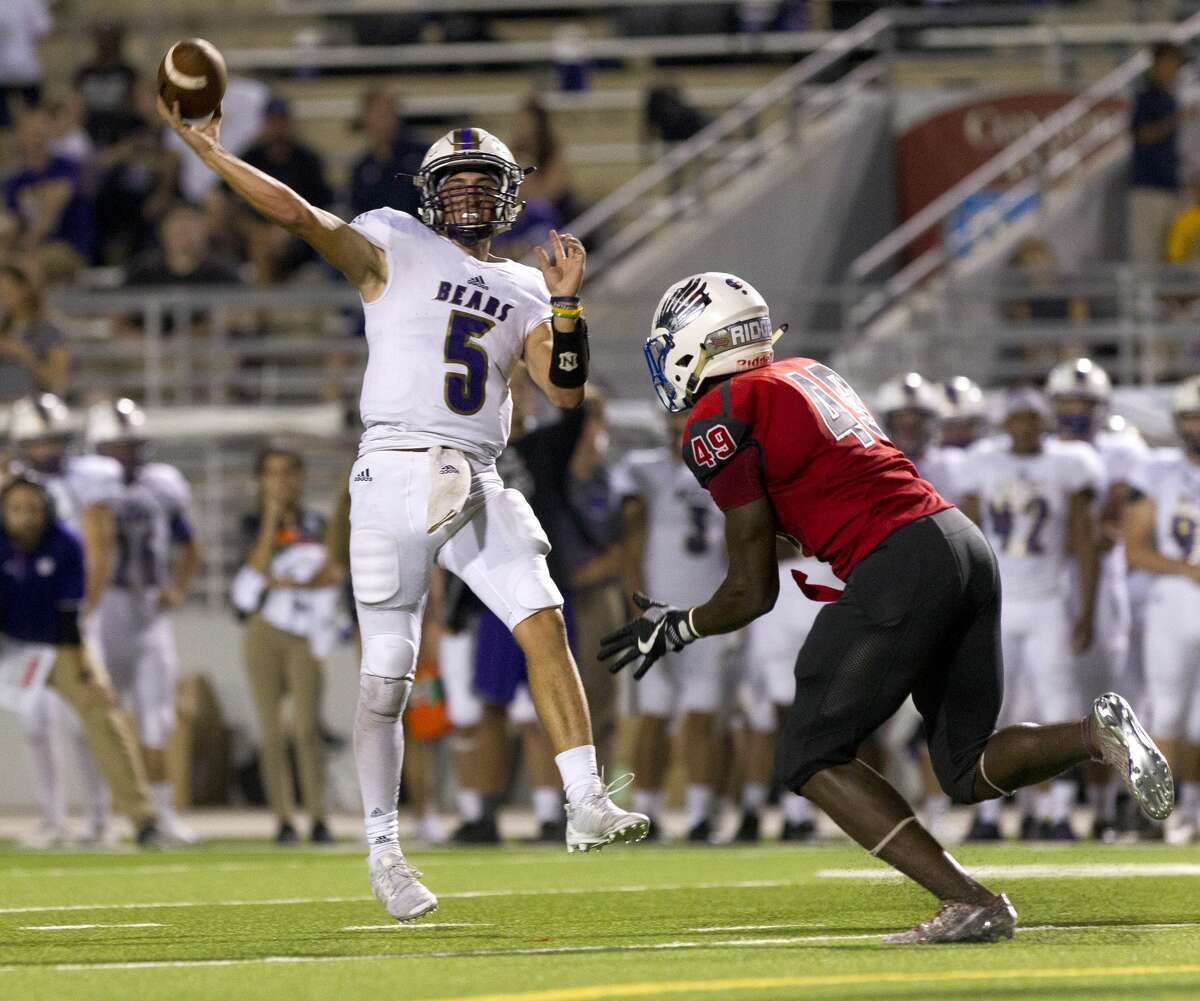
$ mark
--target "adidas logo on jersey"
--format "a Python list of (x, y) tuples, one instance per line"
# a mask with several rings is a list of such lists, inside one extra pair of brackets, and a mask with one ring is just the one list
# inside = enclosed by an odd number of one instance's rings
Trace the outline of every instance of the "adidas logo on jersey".
[(447, 464), (442, 466), (438, 472), (442, 475), (457, 475), (459, 472), (458, 468), (452, 465)]
[(492, 294), (484, 295), (484, 290), (489, 288), (479, 276), (475, 276), (464, 284), (456, 284), (445, 281), (439, 282), (437, 292), (432, 298), (436, 301), (442, 301), (471, 310), (477, 310), (500, 322), (506, 321), (510, 313), (514, 308), (514, 304), (502, 301)]
[(354, 476), (353, 482), (373, 482), (369, 468), (365, 468)]
[(489, 287), (481, 276), (475, 276), (468, 280), (467, 284), (480, 288), (487, 291)]

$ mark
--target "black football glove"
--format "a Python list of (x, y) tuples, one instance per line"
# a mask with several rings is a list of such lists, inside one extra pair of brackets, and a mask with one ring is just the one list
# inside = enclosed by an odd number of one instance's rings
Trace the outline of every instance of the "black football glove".
[(634, 673), (634, 679), (641, 679), (652, 665), (667, 652), (676, 652), (699, 637), (690, 626), (688, 612), (654, 600), (640, 593), (634, 593), (633, 598), (635, 605), (643, 611), (642, 615), (601, 640), (599, 659), (619, 658), (609, 667), (610, 672), (617, 673), (630, 664), (637, 663)]

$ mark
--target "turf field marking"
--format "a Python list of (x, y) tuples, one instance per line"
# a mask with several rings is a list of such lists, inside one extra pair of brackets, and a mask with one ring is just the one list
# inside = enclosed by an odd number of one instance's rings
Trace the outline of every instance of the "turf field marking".
[[(413, 953), (272, 956), (235, 959), (167, 960), (59, 964), (44, 967), (27, 964), (0, 965), (0, 973), (19, 972), (41, 969), (57, 972), (81, 972), (319, 963), (424, 960), (644, 952), (725, 948), (754, 948), (871, 940), (879, 942), (884, 932), (874, 933), (694, 941), (684, 940), (655, 943), (536, 947), (505, 949), (476, 949)], [(1153, 925), (1047, 925), (1016, 929), (1023, 933), (1078, 930), (1097, 931), (1158, 931), (1196, 926), (1196, 923)], [(1121, 971), (1154, 971), (1200, 973), (1200, 965), (1171, 967), (1116, 968)], [(501, 995), (500, 998), (515, 998), (521, 1001), (546, 1001), (534, 995)], [(489, 997), (470, 997), (452, 1001), (489, 1001)], [(1025, 975), (1026, 971), (1009, 971), (1009, 976)], [(617, 995), (599, 994), (591, 996), (604, 998)], [(726, 982), (713, 982), (722, 984), (721, 989), (728, 989)], [(659, 985), (655, 985), (655, 991), (666, 991)], [(868, 977), (861, 982), (876, 982)]]
[[(611, 893), (634, 893), (690, 890), (775, 888), (799, 886), (801, 882), (778, 880), (750, 880), (746, 881), (644, 885), (543, 888), (539, 889), (504, 889), (439, 893), (439, 899), (469, 899), (501, 897), (571, 895)], [(374, 900), (372, 896), (362, 895), (347, 897), (286, 898), (255, 900), (172, 901), (129, 903), (66, 904), (0, 908), (0, 914), (67, 912), (102, 910), (124, 910), (229, 906), (290, 906), (329, 903), (347, 903)]]
[(165, 926), (159, 923), (152, 923), (138, 922), (136, 923), (94, 923), (80, 924), (23, 926), (18, 930), (37, 931), (56, 931), (94, 929), (129, 928), (160, 928)]
[(533, 991), (527, 992), (465, 996), (441, 1001), (602, 1001), (613, 998), (641, 997), (666, 994), (724, 992), (735, 990), (774, 990), (786, 988), (874, 984), (908, 984), (964, 981), (1045, 980), (1090, 979), (1115, 976), (1171, 976), (1200, 973), (1200, 964), (1183, 964), (1172, 966), (1141, 966), (1094, 968), (1063, 968), (931, 971), (926, 973), (833, 974), (827, 975), (764, 978), (733, 978), (720, 980), (647, 982)]
[[(1200, 864), (1188, 863), (1081, 863), (1077, 864), (1048, 864), (1002, 865), (967, 867), (968, 874), (979, 879), (1021, 878), (1034, 879), (1110, 877), (1121, 878), (1140, 878), (1175, 876), (1200, 876)], [(892, 869), (865, 868), (861, 869), (821, 869), (815, 874), (818, 878), (841, 879), (903, 879), (902, 874)]]
[(383, 930), (387, 931), (400, 930), (420, 930), (453, 928), (492, 927), (492, 923), (466, 922), (434, 922), (404, 923), (394, 922), (390, 924), (345, 926), (341, 931), (372, 931)]
[(820, 923), (814, 922), (807, 923), (775, 924), (705, 927), (699, 927), (684, 929), (688, 933), (710, 933), (744, 931), (777, 930), (787, 930), (805, 928), (815, 928), (824, 927)]

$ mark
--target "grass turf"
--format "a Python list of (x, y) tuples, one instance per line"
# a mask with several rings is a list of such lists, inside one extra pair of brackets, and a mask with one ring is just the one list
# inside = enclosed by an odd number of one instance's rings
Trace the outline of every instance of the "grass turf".
[[(396, 927), (371, 897), (358, 851), (279, 850), (245, 843), (225, 843), (187, 852), (126, 854), (0, 852), (0, 998), (4, 1001), (254, 999), (258, 1001), (354, 1001), (359, 998), (573, 1001), (626, 997), (743, 1001), (786, 998), (879, 1001), (886, 999), (1195, 999), (1200, 993), (1200, 848), (971, 846), (956, 853), (967, 866), (1002, 867), (987, 883), (1010, 893), (1026, 929), (1012, 942), (989, 946), (886, 948), (876, 937), (929, 916), (932, 900), (904, 881), (822, 876), (827, 869), (886, 869), (850, 846), (737, 848), (623, 847), (581, 857), (550, 849), (418, 851), (412, 856), (442, 900), (438, 912), (416, 925)], [(1121, 866), (1121, 876), (1088, 872), (1093, 865)], [(1043, 866), (1006, 873), (1003, 866)]]

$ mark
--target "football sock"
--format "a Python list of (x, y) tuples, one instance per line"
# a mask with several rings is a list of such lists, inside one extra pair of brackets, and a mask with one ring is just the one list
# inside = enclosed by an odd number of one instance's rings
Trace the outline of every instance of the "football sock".
[[(62, 830), (65, 824), (67, 811), (65, 791), (60, 779), (62, 772), (62, 763), (57, 751), (50, 725), (51, 716), (48, 712), (39, 726), (27, 720), (26, 743), (29, 759), (34, 775), (34, 789), (44, 825), (55, 830)], [(46, 692), (41, 696), (46, 699)]]
[(786, 822), (790, 824), (799, 824), (813, 821), (813, 813), (811, 805), (807, 799), (789, 791), (783, 794), (783, 813)]
[(923, 818), (926, 823), (931, 825), (949, 812), (951, 805), (949, 797), (944, 794), (934, 794), (926, 797), (922, 808)]
[(993, 895), (968, 875), (917, 820), (907, 803), (885, 779), (859, 760), (822, 770), (805, 784), (804, 794), (824, 811), (853, 839), (869, 851), (924, 887), (940, 900), (955, 900), (976, 903), (991, 902)]
[(365, 827), (366, 841), (369, 851), (369, 860), (373, 861), (386, 851), (399, 848), (398, 835), (398, 812), (394, 810), (389, 813), (374, 816), (368, 815), (365, 819)]
[(482, 819), (484, 813), (483, 796), (478, 790), (472, 789), (460, 788), (456, 796), (458, 812), (462, 821), (468, 823), (473, 823)]
[(86, 799), (88, 828), (90, 832), (96, 834), (103, 832), (110, 818), (111, 808), (111, 793), (97, 763), (86, 734), (81, 726), (72, 735), (77, 766)]
[(1200, 821), (1200, 783), (1194, 782), (1183, 782), (1180, 792), (1179, 811), (1182, 816), (1188, 816), (1192, 819)]
[(173, 801), (173, 788), (170, 782), (156, 782), (151, 784), (152, 802), (160, 816), (173, 817), (176, 813)]
[(1114, 781), (1104, 783), (1088, 783), (1087, 788), (1087, 795), (1088, 803), (1094, 812), (1094, 816), (1097, 821), (1110, 821), (1115, 819), (1118, 787)]
[[(375, 855), (375, 845), (371, 835), (372, 827), (378, 828), (376, 837), (386, 833), (380, 825), (391, 817), (391, 838), (394, 844), (396, 835), (396, 813), (404, 748), (404, 735), (399, 712), (394, 715), (371, 708), (371, 699), (361, 694), (356, 709), (353, 734), (354, 753), (364, 813), (368, 822), (368, 843)], [(379, 679), (364, 674), (360, 676), (360, 685), (366, 693), (368, 684), (379, 684)]]
[(998, 798), (981, 802), (976, 808), (976, 816), (979, 822), (1000, 825), (1002, 814), (1002, 800)]
[(533, 790), (532, 795), (535, 816), (539, 824), (561, 822), (563, 815), (560, 792), (552, 787), (538, 787)]
[(999, 794), (1008, 794), (1017, 789), (1042, 783), (1091, 758), (1084, 736), (1084, 728), (1079, 721), (1039, 726), (1014, 726), (998, 731), (988, 741), (976, 770), (974, 791), (978, 799), (993, 798)]
[(561, 775), (566, 796), (569, 802), (574, 804), (595, 791), (600, 782), (595, 749), (594, 745), (581, 745), (562, 752), (555, 756), (555, 761)]
[(662, 810), (664, 795), (660, 790), (635, 790), (633, 799), (634, 811), (645, 815), (655, 821), (659, 820)]
[(745, 783), (742, 792), (742, 808), (749, 813), (759, 813), (765, 805), (767, 798), (767, 789), (765, 785), (760, 783)]
[(1046, 790), (1041, 790), (1037, 793), (1036, 802), (1034, 813), (1037, 819), (1042, 822), (1047, 822), (1052, 821), (1054, 810), (1054, 799), (1052, 791), (1048, 789)]
[(713, 791), (711, 786), (696, 784), (686, 786), (686, 807), (688, 827), (693, 828), (704, 821), (710, 819), (713, 801)]
[(1075, 784), (1068, 781), (1056, 781), (1052, 786), (1050, 793), (1050, 814), (1049, 818), (1052, 823), (1058, 823), (1069, 820), (1075, 796)]

